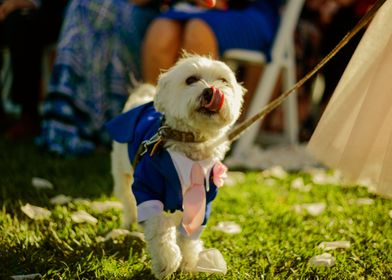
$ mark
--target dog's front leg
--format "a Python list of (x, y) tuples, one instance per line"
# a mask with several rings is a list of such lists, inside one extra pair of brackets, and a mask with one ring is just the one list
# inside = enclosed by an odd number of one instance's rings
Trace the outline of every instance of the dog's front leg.
[(145, 238), (147, 245), (147, 250), (151, 256), (152, 264), (152, 272), (156, 278), (160, 279), (174, 272), (179, 268), (182, 258), (180, 249), (176, 242), (176, 229), (173, 220), (169, 217), (167, 217), (162, 213), (150, 218), (143, 223)]
[(114, 194), (123, 205), (122, 216), (122, 223), (121, 227), (125, 229), (130, 229), (131, 225), (136, 222), (137, 218), (137, 214), (136, 201), (131, 189), (131, 187), (133, 180), (133, 169), (129, 161), (128, 156), (128, 150), (127, 145), (115, 142), (113, 144), (113, 150), (111, 154), (111, 162), (112, 160), (111, 168), (114, 184)]
[(203, 244), (201, 240), (199, 239), (193, 239), (190, 237), (182, 233), (180, 233), (178, 237), (178, 243), (180, 247), (182, 254), (183, 257), (181, 265), (181, 270), (184, 271), (190, 272), (195, 271), (195, 269), (199, 259), (199, 254), (203, 249)]
[(123, 206), (122, 222), (121, 227), (129, 230), (131, 227), (131, 225), (137, 222), (137, 214), (136, 201), (130, 186), (132, 185), (133, 179), (133, 174), (121, 174), (123, 175), (118, 177), (118, 182), (119, 180), (122, 187), (121, 189), (122, 191), (116, 195), (120, 200)]

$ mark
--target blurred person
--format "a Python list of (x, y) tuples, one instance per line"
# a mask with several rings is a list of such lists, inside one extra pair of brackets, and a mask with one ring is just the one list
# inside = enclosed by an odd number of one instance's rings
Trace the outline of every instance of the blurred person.
[[(297, 72), (298, 78), (301, 78), (307, 73), (316, 66), (316, 64), (334, 48), (339, 42), (355, 25), (373, 4), (376, 0), (306, 0), (296, 32), (296, 44)], [(320, 103), (313, 106), (311, 99), (312, 83), (307, 83), (301, 88), (298, 93), (299, 98), (301, 130), (300, 135), (300, 139), (304, 141), (308, 141), (331, 95), (335, 88), (363, 33), (359, 32), (331, 61), (328, 62), (320, 72), (325, 82), (325, 87)]]
[(60, 0), (56, 1), (50, 0), (5, 0), (0, 2), (0, 48), (7, 47), (10, 52), (12, 74), (11, 97), (12, 101), (21, 106), (21, 114), (18, 120), (14, 124), (10, 125), (4, 110), (3, 104), (0, 104), (0, 122), (1, 130), (5, 132), (7, 137), (12, 138), (22, 138), (34, 136), (39, 132), (39, 127), (40, 117), (38, 107), (40, 99), (42, 78), (42, 64), (43, 52), (45, 47), (56, 42), (61, 25), (64, 10), (68, 0)]
[(37, 140), (37, 144), (49, 151), (61, 155), (77, 155), (91, 153), (97, 146), (110, 145), (110, 138), (102, 125), (121, 112), (128, 95), (128, 90), (132, 85), (132, 79), (140, 80), (139, 60), (140, 45), (146, 28), (150, 21), (159, 14), (160, 1), (137, 0), (133, 1), (121, 0), (72, 0), (67, 10), (59, 41), (55, 63), (48, 88), (48, 94), (44, 104), (44, 116), (41, 135)]
[[(105, 146), (111, 143), (103, 124), (120, 113), (131, 88), (140, 79), (140, 46), (146, 29), (151, 20), (157, 16), (167, 1), (151, 0), (72, 0), (67, 11), (57, 50), (57, 56), (48, 89), (48, 95), (44, 104), (44, 117), (41, 134), (37, 139), (37, 144), (50, 152), (65, 156), (87, 154), (95, 150), (97, 146)], [(209, 7), (215, 6), (215, 0), (202, 0), (204, 6)]]
[(142, 71), (144, 80), (149, 83), (155, 84), (160, 71), (173, 65), (178, 58), (182, 49), (188, 52), (203, 55), (209, 55), (213, 58), (218, 58), (228, 49), (237, 48), (262, 51), (268, 54), (272, 44), (279, 21), (279, 11), (280, 1), (268, 0), (243, 1), (227, 0), (217, 0), (214, 9), (206, 9), (204, 1), (197, 0), (195, 5), (181, 3), (170, 8), (155, 20), (148, 29), (142, 48)]
[[(324, 56), (328, 54), (339, 42), (355, 25), (373, 4), (374, 4), (375, 0), (338, 0), (332, 1), (330, 0), (320, 8), (320, 22), (322, 33), (322, 44), (321, 55)], [(322, 71), (326, 82), (322, 103), (325, 106), (336, 87), (342, 75), (364, 32), (363, 30), (356, 36), (329, 62), (326, 65)]]

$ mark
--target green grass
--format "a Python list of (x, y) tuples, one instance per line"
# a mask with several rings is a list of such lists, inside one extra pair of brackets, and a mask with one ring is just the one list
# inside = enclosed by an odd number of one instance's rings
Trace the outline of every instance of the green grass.
[[(392, 201), (369, 195), (364, 188), (346, 188), (335, 185), (313, 185), (311, 192), (301, 192), (291, 188), (291, 180), (301, 177), (307, 182), (311, 182), (311, 176), (305, 173), (291, 174), (283, 180), (275, 180), (273, 185), (262, 179), (258, 172), (248, 172), (244, 182), (232, 187), (223, 187), (214, 203), (212, 216), (202, 238), (207, 248), (214, 247), (219, 249), (225, 257), (229, 270), (225, 276), (202, 274), (193, 275), (177, 273), (169, 279), (392, 279), (392, 219), (388, 214), (392, 207)], [(58, 194), (101, 201), (114, 199), (111, 195), (110, 161), (108, 152), (100, 152), (89, 157), (62, 159), (41, 152), (30, 143), (20, 142), (14, 144), (0, 139), (0, 279), (6, 279), (11, 275), (39, 273), (46, 279), (153, 279), (150, 270), (150, 262), (143, 245), (133, 239), (124, 239), (113, 242), (102, 242), (102, 238), (111, 230), (119, 227), (120, 211), (115, 209), (99, 214), (81, 202), (74, 201), (63, 206), (53, 206), (48, 199)], [(308, 264), (310, 257), (323, 253), (317, 246), (321, 241), (349, 240), (352, 247), (329, 252), (336, 258), (336, 264), (329, 268), (313, 268)], [(47, 208), (52, 212), (50, 219), (40, 221), (31, 220), (19, 208), (26, 203)], [(293, 212), (293, 205), (322, 201), (328, 206), (321, 215), (314, 217), (307, 214)], [(235, 235), (230, 235), (211, 229), (220, 221), (234, 221), (242, 227), (242, 233)], [(78, 210), (85, 210), (99, 219), (97, 224), (74, 224), (71, 219), (71, 214)], [(49, 179), (55, 186), (53, 190), (35, 190), (31, 185), (32, 176)], [(349, 202), (362, 197), (370, 197), (374, 199), (373, 205), (357, 205)]]

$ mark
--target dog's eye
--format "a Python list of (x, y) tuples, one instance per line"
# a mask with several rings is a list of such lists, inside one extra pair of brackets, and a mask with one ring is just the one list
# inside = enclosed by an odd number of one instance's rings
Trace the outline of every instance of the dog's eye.
[(186, 79), (186, 84), (189, 85), (193, 84), (194, 83), (199, 81), (200, 79), (199, 77), (195, 76), (191, 76)]
[(224, 78), (222, 77), (217, 80), (224, 82), (225, 83), (227, 83), (227, 80)]

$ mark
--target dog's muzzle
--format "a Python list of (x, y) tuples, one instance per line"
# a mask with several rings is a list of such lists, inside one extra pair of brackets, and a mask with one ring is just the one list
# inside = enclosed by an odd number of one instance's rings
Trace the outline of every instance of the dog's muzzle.
[(214, 87), (214, 86), (210, 86), (212, 87), (205, 88), (202, 93), (201, 98), (201, 107), (206, 109), (212, 112), (219, 112), (223, 106), (224, 102), (224, 93), (220, 90)]

